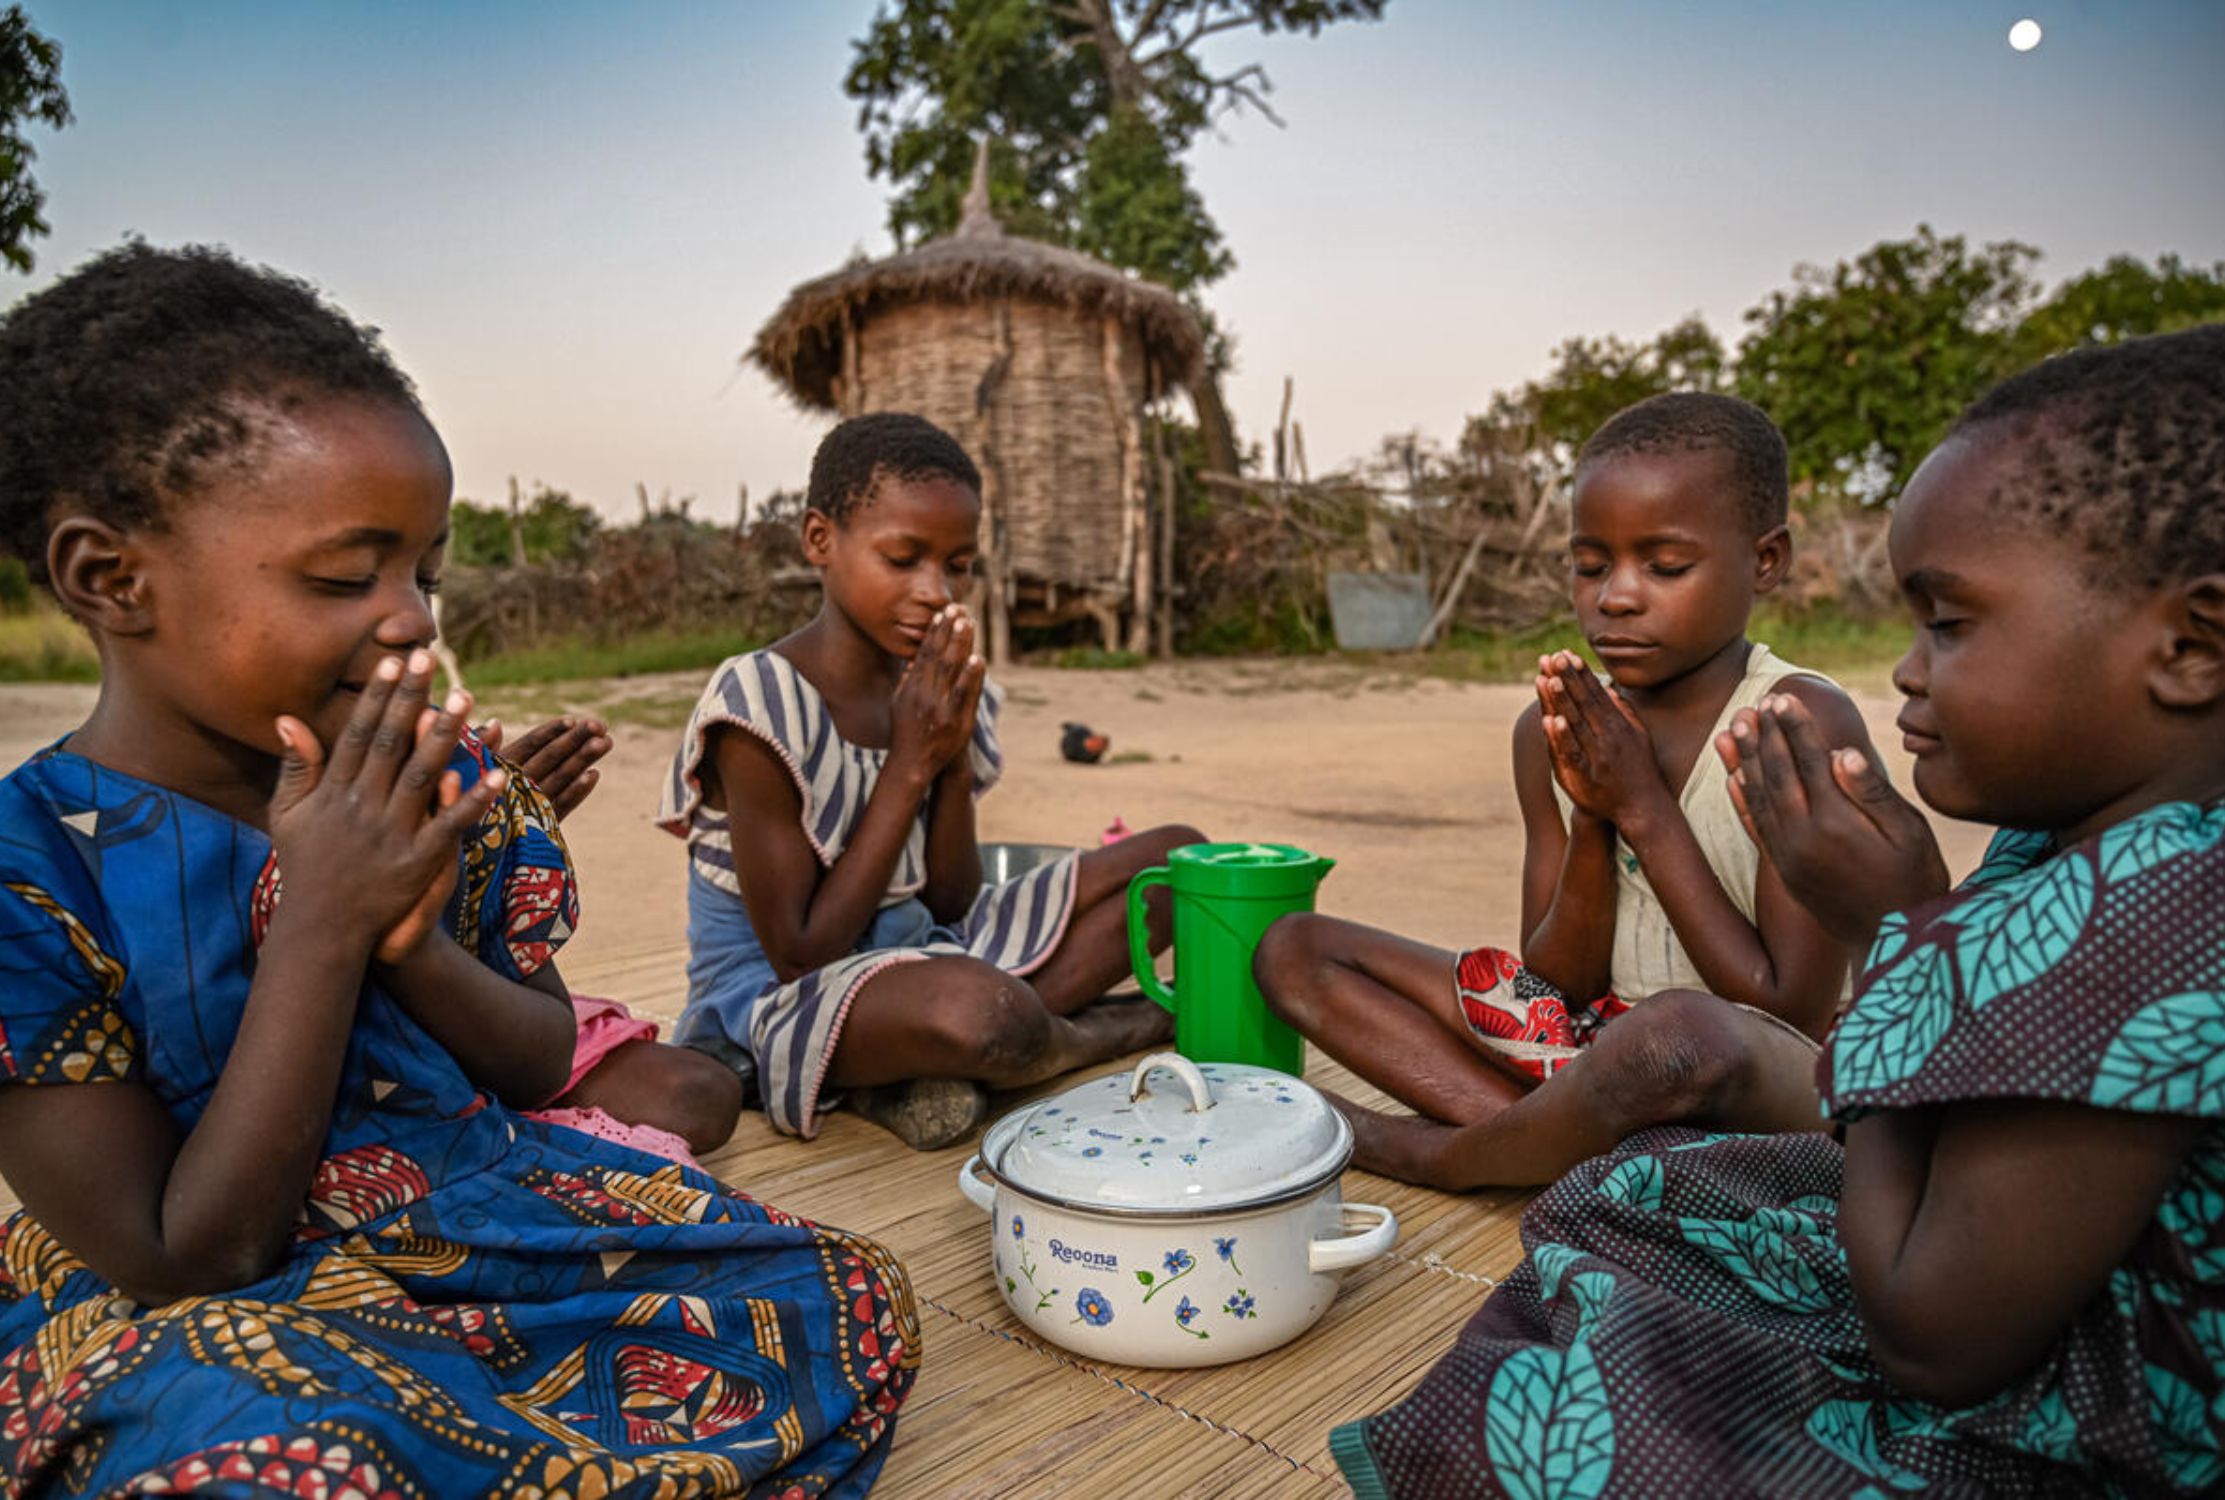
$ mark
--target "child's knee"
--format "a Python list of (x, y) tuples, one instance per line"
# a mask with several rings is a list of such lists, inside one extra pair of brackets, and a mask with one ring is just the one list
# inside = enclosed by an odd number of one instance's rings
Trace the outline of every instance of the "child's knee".
[(1315, 913), (1292, 913), (1277, 919), (1263, 934), (1255, 950), (1252, 964), (1253, 976), (1270, 1009), (1287, 1022), (1298, 1025), (1304, 1020), (1306, 979), (1331, 959), (1327, 948), (1328, 920)]
[(1630, 1127), (1706, 1118), (1722, 1113), (1742, 1084), (1750, 1057), (1728, 1003), (1713, 995), (1691, 990), (1671, 990), (1654, 994), (1608, 1030), (1626, 1027), (1614, 1089), (1634, 1116)]
[(983, 972), (964, 985), (952, 985), (941, 993), (927, 1020), (942, 1053), (957, 1063), (962, 1076), (993, 1078), (1028, 1069), (1040, 1061), (1052, 1045), (1051, 1016), (1032, 987), (1020, 978), (982, 965)]
[(667, 1127), (687, 1141), (691, 1150), (699, 1154), (715, 1150), (731, 1138), (745, 1102), (741, 1078), (723, 1063), (698, 1051), (676, 1047), (667, 1049), (669, 1056), (661, 1081), (672, 1123)]

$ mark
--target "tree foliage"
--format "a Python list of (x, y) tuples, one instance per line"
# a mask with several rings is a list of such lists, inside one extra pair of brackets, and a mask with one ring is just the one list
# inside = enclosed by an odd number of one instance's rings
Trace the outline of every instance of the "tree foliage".
[(27, 242), (50, 231), (41, 213), (46, 196), (29, 170), (37, 154), (22, 131), (25, 123), (37, 120), (57, 129), (70, 123), (72, 116), (60, 77), (61, 47), (32, 28), (19, 5), (0, 10), (0, 257), (15, 271), (29, 273), (35, 262)]
[(2006, 240), (1974, 250), (1962, 236), (1943, 237), (1921, 224), (1913, 239), (1883, 242), (1831, 268), (1797, 267), (1792, 288), (1775, 292), (1745, 314), (1749, 330), (1738, 353), (1737, 391), (1769, 413), (1786, 435), (1795, 487), (1865, 499), (1898, 492), (1962, 407), (2014, 367), (2013, 340), (2036, 287), (2029, 272), (2039, 252), (2026, 244)]
[[(601, 523), (598, 513), (566, 492), (536, 483), (530, 498), (520, 504), (517, 519), (528, 564), (581, 560)], [(510, 565), (515, 559), (511, 510), (460, 498), (450, 506), (449, 562), (466, 566)]]
[(2067, 281), (2025, 317), (2012, 342), (2013, 364), (2020, 369), (2054, 354), (2089, 345), (2114, 343), (2128, 338), (2174, 331), (2225, 318), (2225, 261), (2206, 269), (2186, 266), (2179, 257), (2165, 253), (2153, 268), (2133, 256), (2115, 256), (2100, 267)]
[(857, 46), (844, 88), (857, 101), (869, 172), (891, 182), (890, 229), (907, 246), (954, 227), (978, 139), (992, 140), (991, 202), (1013, 232), (1068, 245), (1181, 291), (1216, 281), (1234, 265), (1222, 235), (1191, 184), (1182, 156), (1219, 114), (1249, 108), (1275, 118), (1267, 99), (1273, 85), (1258, 63), (1216, 75), (1198, 54), (1205, 39), (1232, 30), (1313, 34), (1338, 21), (1379, 17), (1386, 0), (896, 0), (879, 11)]

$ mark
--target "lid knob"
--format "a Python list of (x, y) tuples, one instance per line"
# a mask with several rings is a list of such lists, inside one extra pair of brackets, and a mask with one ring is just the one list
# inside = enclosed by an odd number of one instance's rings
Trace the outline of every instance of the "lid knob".
[(1175, 1073), (1187, 1089), (1191, 1099), (1193, 1112), (1202, 1113), (1212, 1108), (1214, 1103), (1209, 1082), (1195, 1064), (1178, 1053), (1168, 1052), (1149, 1055), (1139, 1062), (1131, 1075), (1129, 1097), (1131, 1102), (1139, 1100), (1148, 1092), (1147, 1078), (1153, 1070), (1162, 1068)]

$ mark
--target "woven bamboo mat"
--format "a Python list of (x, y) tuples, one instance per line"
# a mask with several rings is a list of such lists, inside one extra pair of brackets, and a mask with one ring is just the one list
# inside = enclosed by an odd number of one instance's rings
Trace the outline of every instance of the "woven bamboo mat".
[[(989, 1224), (954, 1185), (971, 1146), (918, 1154), (845, 1112), (835, 1112), (810, 1144), (777, 1135), (754, 1113), (705, 1164), (724, 1180), (788, 1211), (878, 1238), (901, 1256), (919, 1302), (924, 1359), (876, 1495), (902, 1497), (1299, 1496), (1344, 1493), (1327, 1445), (1330, 1428), (1399, 1399), (1446, 1348), (1493, 1283), (1519, 1259), (1517, 1224), (1528, 1193), (1440, 1194), (1349, 1171), (1342, 1186), (1347, 1199), (1388, 1204), (1401, 1220), (1401, 1238), (1389, 1257), (1351, 1272), (1324, 1319), (1293, 1343), (1249, 1361), (1201, 1370), (1165, 1371), (1090, 1363), (1035, 1338), (1004, 1305), (988, 1267)], [(669, 1022), (682, 1000), (684, 955), (667, 943), (603, 948), (567, 980), (583, 993), (607, 994)], [(1313, 1053), (1308, 1078), (1363, 1100), (1379, 1097), (1335, 1064)], [(1031, 1096), (999, 1097), (1000, 1112)], [(1068, 1077), (1036, 1093), (1072, 1086)]]
[[(1324, 1319), (1293, 1343), (1251, 1361), (1199, 1370), (1167, 1371), (1095, 1364), (1035, 1338), (1006, 1307), (989, 1271), (989, 1223), (955, 1188), (971, 1146), (915, 1154), (878, 1129), (838, 1110), (811, 1143), (779, 1137), (755, 1114), (705, 1164), (725, 1181), (792, 1212), (878, 1238), (903, 1259), (919, 1302), (924, 1359), (876, 1496), (1301, 1496), (1344, 1492), (1328, 1448), (1330, 1428), (1401, 1398), (1445, 1349), (1488, 1290), (1520, 1257), (1516, 1226), (1528, 1193), (1439, 1194), (1351, 1171), (1342, 1184), (1347, 1199), (1387, 1204), (1400, 1216), (1401, 1237), (1390, 1257), (1351, 1272)], [(644, 952), (610, 952), (567, 979), (584, 993), (615, 994), (644, 1014), (670, 1015), (677, 1009), (676, 959)], [(1309, 1060), (1309, 1079), (1363, 1100), (1380, 1096), (1316, 1052)], [(1079, 1079), (996, 1099), (998, 1112)]]

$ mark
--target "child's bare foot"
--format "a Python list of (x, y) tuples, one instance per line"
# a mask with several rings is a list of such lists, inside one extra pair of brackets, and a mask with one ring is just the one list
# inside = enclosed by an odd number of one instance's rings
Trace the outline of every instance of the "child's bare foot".
[(937, 1150), (968, 1138), (988, 1116), (988, 1092), (979, 1084), (967, 1079), (942, 1078), (911, 1080), (895, 1084), (849, 1090), (849, 1102), (856, 1114), (886, 1129), (915, 1150)]
[(1175, 1016), (1139, 992), (1104, 997), (1071, 1016), (1072, 1023), (1104, 1042), (1111, 1050), (1109, 1055), (1120, 1055), (1172, 1042), (1175, 1031)]
[(1438, 1153), (1456, 1128), (1413, 1115), (1391, 1115), (1359, 1105), (1329, 1090), (1320, 1090), (1324, 1098), (1352, 1125), (1355, 1142), (1352, 1164), (1368, 1172), (1406, 1182), (1429, 1186), (1442, 1186), (1437, 1179)]

